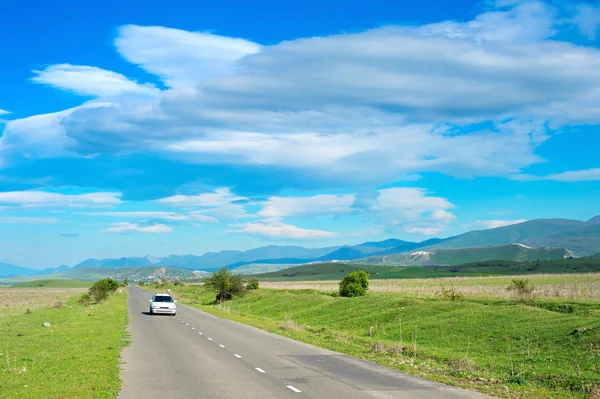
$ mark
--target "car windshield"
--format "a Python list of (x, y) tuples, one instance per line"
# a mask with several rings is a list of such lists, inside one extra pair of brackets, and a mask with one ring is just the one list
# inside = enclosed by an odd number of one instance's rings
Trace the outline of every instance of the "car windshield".
[(154, 301), (155, 302), (173, 302), (173, 298), (170, 296), (155, 296)]

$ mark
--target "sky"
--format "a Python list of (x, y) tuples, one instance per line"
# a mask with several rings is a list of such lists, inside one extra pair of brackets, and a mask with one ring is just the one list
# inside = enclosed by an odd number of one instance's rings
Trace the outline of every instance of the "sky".
[(541, 218), (589, 219), (600, 213), (600, 5), (595, 2), (526, 0), (442, 1), (282, 1), (159, 2), (76, 1), (42, 2), (8, 0), (2, 3), (0, 97), (0, 262), (38, 268), (75, 264), (87, 258), (204, 253), (228, 249), (244, 250), (264, 245), (330, 246), (390, 238), (419, 241)]

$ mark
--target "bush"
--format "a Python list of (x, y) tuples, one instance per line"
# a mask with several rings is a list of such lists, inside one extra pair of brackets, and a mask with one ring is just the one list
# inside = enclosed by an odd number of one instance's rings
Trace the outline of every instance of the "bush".
[(259, 280), (256, 278), (252, 278), (254, 279), (250, 279), (246, 287), (248, 291), (249, 290), (254, 290), (259, 289)]
[(513, 279), (511, 283), (507, 288), (508, 291), (513, 291), (520, 302), (531, 302), (535, 288), (535, 286), (527, 279)]
[(89, 289), (89, 293), (97, 303), (100, 303), (101, 301), (106, 299), (114, 292), (119, 288), (120, 284), (116, 281), (111, 278), (105, 278), (107, 279), (100, 280), (93, 284), (91, 288)]
[(89, 304), (91, 304), (93, 300), (91, 294), (89, 293), (85, 293), (83, 294), (82, 294), (79, 300), (79, 303), (85, 306), (89, 306)]
[(357, 270), (350, 273), (341, 280), (339, 287), (339, 292), (340, 296), (347, 297), (351, 297), (364, 296), (368, 288), (368, 279), (369, 277), (367, 273), (361, 270)]
[(183, 286), (185, 285), (183, 281), (179, 278), (174, 280), (174, 285), (177, 286)]
[(441, 285), (441, 288), (439, 294), (441, 295), (444, 300), (453, 301), (460, 301), (463, 299), (463, 295), (459, 292), (458, 292), (454, 286), (447, 286)]
[(223, 268), (213, 273), (204, 279), (204, 288), (211, 290), (217, 293), (216, 297), (216, 301), (220, 303), (231, 299), (235, 296), (243, 296), (246, 291), (246, 286), (244, 285), (244, 281), (241, 275), (236, 275), (223, 266)]

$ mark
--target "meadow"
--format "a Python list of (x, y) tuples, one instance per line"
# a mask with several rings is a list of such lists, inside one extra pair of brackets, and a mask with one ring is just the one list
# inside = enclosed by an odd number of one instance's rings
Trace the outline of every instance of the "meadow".
[[(261, 289), (250, 291), (243, 297), (220, 304), (214, 304), (214, 294), (206, 291), (199, 285), (174, 286), (170, 287), (180, 301), (216, 315), (232, 319), (299, 340), (375, 362), (430, 379), (481, 391), (498, 397), (513, 398), (596, 398), (599, 393), (595, 387), (600, 384), (600, 297), (598, 293), (599, 275), (544, 275), (528, 276), (536, 287), (532, 298), (524, 301), (506, 288), (514, 277), (494, 277), (384, 281), (371, 281), (369, 293), (365, 297), (343, 298), (335, 296), (336, 282), (261, 282)], [(454, 301), (440, 294), (442, 286), (451, 287), (458, 295)]]
[[(124, 330), (128, 319), (126, 302), (127, 292), (118, 293), (97, 305), (84, 306), (77, 302), (79, 297), (87, 289), (80, 288), (41, 288), (0, 288), (0, 302), (3, 312), (0, 316), (0, 359), (0, 397), (16, 399), (81, 398), (116, 398), (119, 387), (119, 364), (121, 348), (127, 342)], [(46, 322), (50, 323), (49, 327), (42, 326)]]

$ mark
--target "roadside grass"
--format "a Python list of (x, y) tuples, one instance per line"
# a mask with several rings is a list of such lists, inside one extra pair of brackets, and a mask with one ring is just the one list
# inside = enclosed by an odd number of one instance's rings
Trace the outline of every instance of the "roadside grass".
[(74, 280), (62, 279), (41, 279), (20, 283), (11, 287), (16, 288), (35, 288), (39, 287), (50, 288), (89, 288), (93, 282), (89, 281)]
[[(99, 304), (86, 307), (79, 304), (71, 291), (71, 298), (65, 301), (62, 307), (52, 307), (52, 303), (47, 303), (45, 308), (37, 307), (29, 313), (12, 314), (0, 318), (0, 397), (15, 399), (84, 398), (116, 398), (120, 384), (119, 375), (120, 349), (127, 344), (128, 338), (124, 331), (128, 318), (125, 292), (115, 294), (106, 301)], [(50, 322), (52, 327), (43, 327), (44, 322)]]
[(54, 306), (59, 306), (73, 296), (88, 291), (84, 288), (6, 288), (4, 287), (0, 289), (0, 317), (8, 315), (21, 314), (28, 309), (31, 311), (42, 308)]
[(231, 319), (315, 345), (348, 354), (430, 379), (477, 390), (500, 397), (511, 398), (590, 398), (594, 384), (600, 384), (600, 301), (564, 301), (537, 299), (530, 306), (504, 298), (467, 298), (457, 302), (443, 300), (438, 296), (418, 297), (386, 292), (369, 292), (366, 297), (350, 298), (335, 297), (328, 291), (258, 289), (245, 296), (219, 305), (214, 304), (214, 295), (197, 285), (169, 287), (178, 300), (215, 315)]
[[(505, 289), (514, 278), (526, 278), (536, 286), (534, 294), (537, 298), (558, 299), (571, 299), (600, 301), (600, 274), (570, 274), (552, 275), (504, 276), (462, 277), (386, 280), (370, 280), (369, 290), (373, 292), (391, 292), (420, 297), (428, 297), (436, 295), (440, 290), (441, 286), (452, 286), (464, 295), (481, 297), (510, 298), (513, 294)], [(289, 281), (285, 282), (261, 281), (259, 285), (263, 288), (288, 289), (313, 289), (323, 291), (329, 291), (338, 290), (338, 281)]]

